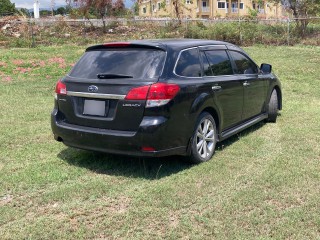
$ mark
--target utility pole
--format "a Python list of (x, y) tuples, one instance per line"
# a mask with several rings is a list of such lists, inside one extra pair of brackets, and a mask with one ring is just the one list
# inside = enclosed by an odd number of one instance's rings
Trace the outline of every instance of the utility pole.
[(52, 18), (54, 15), (54, 10), (55, 4), (55, 0), (51, 0), (51, 6), (52, 14)]
[(38, 0), (34, 0), (34, 18), (37, 19), (40, 17), (39, 12), (39, 1)]

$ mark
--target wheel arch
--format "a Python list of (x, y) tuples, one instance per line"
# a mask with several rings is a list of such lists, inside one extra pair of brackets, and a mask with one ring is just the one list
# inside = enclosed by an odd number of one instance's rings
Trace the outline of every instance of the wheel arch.
[(212, 107), (207, 107), (205, 108), (200, 112), (198, 116), (199, 116), (204, 112), (208, 112), (213, 118), (215, 122), (217, 131), (218, 131), (218, 136), (219, 134), (220, 120), (218, 112)]
[[(214, 108), (210, 106), (206, 106), (208, 107), (204, 107), (201, 111), (198, 112), (196, 119), (198, 119), (200, 115), (204, 112), (206, 112), (210, 114), (213, 118), (215, 122), (217, 131), (218, 141), (219, 143), (219, 137), (220, 133), (219, 129), (220, 125), (220, 118), (218, 113), (215, 108)], [(189, 140), (189, 142), (187, 148), (187, 155), (190, 155), (191, 153), (191, 145), (193, 136), (191, 136)]]
[[(196, 122), (193, 135), (190, 137), (189, 142), (187, 148), (187, 156), (191, 156), (191, 162), (195, 163), (199, 163), (210, 160), (210, 159), (214, 153), (216, 144), (219, 141), (217, 132), (219, 121), (218, 113), (216, 111), (213, 107), (204, 107), (197, 115), (197, 122)], [(202, 141), (207, 142), (207, 141), (211, 141), (213, 148), (214, 149), (209, 150), (208, 156), (206, 152), (205, 153), (206, 157), (203, 157), (201, 153), (198, 152), (200, 151), (198, 148), (197, 137), (198, 135), (197, 130), (201, 123), (202, 119), (206, 118), (205, 117), (211, 121), (214, 129), (213, 134), (216, 136), (210, 140), (206, 138), (204, 139), (204, 135), (202, 135)], [(205, 133), (202, 134), (207, 134), (207, 132)], [(207, 143), (204, 144), (207, 146)], [(195, 152), (195, 148), (196, 146), (196, 150)], [(197, 154), (193, 153), (197, 152)], [(210, 156), (209, 158), (207, 157)]]
[[(272, 89), (276, 90), (278, 101), (278, 109), (281, 110), (282, 110), (282, 93), (280, 87), (277, 85)], [(272, 90), (271, 94), (273, 92)]]
[(190, 114), (196, 114), (195, 117), (195, 122), (199, 116), (204, 112), (209, 112), (207, 113), (211, 114), (215, 121), (217, 129), (219, 129), (220, 123), (220, 116), (214, 105), (212, 103), (210, 94), (206, 93), (203, 93), (199, 95), (193, 102), (190, 109)]

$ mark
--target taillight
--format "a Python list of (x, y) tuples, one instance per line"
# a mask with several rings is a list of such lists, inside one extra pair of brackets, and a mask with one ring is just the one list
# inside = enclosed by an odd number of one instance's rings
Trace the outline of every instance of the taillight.
[(180, 89), (181, 88), (177, 85), (175, 84), (157, 83), (150, 86), (150, 89), (148, 94), (147, 99), (146, 107), (152, 107), (161, 106), (166, 104), (172, 99), (176, 96)]
[(125, 100), (146, 100), (147, 96), (150, 86), (148, 85), (144, 86), (131, 89), (128, 93), (125, 98)]
[(126, 47), (130, 45), (130, 43), (128, 42), (113, 42), (109, 43), (104, 43), (103, 45), (107, 47)]
[(55, 93), (61, 95), (66, 95), (67, 93), (66, 85), (59, 80), (56, 85)]
[(141, 149), (143, 152), (154, 152), (155, 150), (155, 148), (147, 146), (142, 146)]
[(149, 85), (135, 88), (131, 89), (128, 93), (125, 98), (125, 100), (147, 100), (146, 107), (153, 107), (165, 105), (167, 103), (176, 96), (180, 89), (179, 85), (173, 84), (161, 83), (157, 83), (155, 84)]

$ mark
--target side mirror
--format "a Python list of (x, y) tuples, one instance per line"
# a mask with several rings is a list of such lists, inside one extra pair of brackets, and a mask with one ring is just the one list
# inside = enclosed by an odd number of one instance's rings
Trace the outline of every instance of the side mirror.
[(260, 69), (262, 72), (262, 73), (267, 74), (271, 73), (272, 69), (272, 66), (270, 64), (262, 63)]

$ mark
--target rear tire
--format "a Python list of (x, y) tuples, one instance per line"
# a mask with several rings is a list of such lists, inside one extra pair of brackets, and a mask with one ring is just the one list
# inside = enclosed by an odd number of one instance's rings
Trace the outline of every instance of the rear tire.
[(202, 112), (197, 121), (191, 143), (191, 154), (190, 161), (194, 163), (200, 163), (205, 162), (211, 159), (214, 153), (217, 140), (217, 134), (216, 125), (214, 120), (212, 116), (206, 112)]
[(271, 95), (268, 106), (268, 116), (267, 121), (270, 122), (276, 122), (276, 121), (278, 114), (278, 100), (277, 91), (274, 89)]

